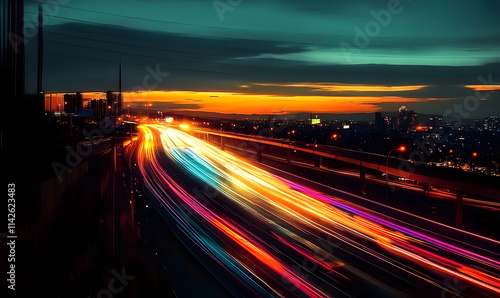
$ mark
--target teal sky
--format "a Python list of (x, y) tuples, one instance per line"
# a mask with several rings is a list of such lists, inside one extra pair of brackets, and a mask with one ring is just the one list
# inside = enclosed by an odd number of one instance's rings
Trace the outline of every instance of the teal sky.
[[(429, 88), (402, 95), (435, 98), (459, 99), (467, 96), (471, 91), (460, 87), (469, 84), (479, 84), (477, 76), (491, 74), (500, 79), (500, 19), (498, 15), (500, 5), (499, 1), (431, 1), (427, 0), (379, 1), (326, 1), (272, 0), (219, 2), (219, 12), (214, 6), (214, 1), (204, 0), (119, 0), (100, 1), (92, 0), (58, 0), (65, 3), (56, 8), (46, 5), (46, 52), (45, 87), (49, 90), (84, 89), (99, 90), (112, 81), (107, 78), (120, 60), (127, 65), (123, 68), (129, 72), (131, 89), (141, 81), (144, 71), (137, 75), (138, 65), (164, 65), (172, 75), (167, 82), (159, 84), (158, 88), (202, 90), (236, 91), (239, 84), (262, 83), (324, 82), (330, 83), (390, 85), (412, 84), (426, 84)], [(36, 19), (36, 1), (26, 1), (26, 20)], [(76, 73), (62, 75), (59, 60), (74, 63)], [(275, 89), (262, 87), (246, 90), (250, 92), (276, 92)], [(27, 43), (28, 53), (36, 51), (36, 42)], [(34, 57), (28, 58), (28, 67), (33, 67)], [(301, 92), (296, 88), (280, 92)], [(89, 62), (93, 57), (98, 58), (101, 62)], [(95, 78), (81, 80), (93, 73)], [(35, 85), (28, 82), (28, 89)], [(393, 11), (387, 8), (393, 4)], [(311, 75), (304, 75), (306, 69)]]

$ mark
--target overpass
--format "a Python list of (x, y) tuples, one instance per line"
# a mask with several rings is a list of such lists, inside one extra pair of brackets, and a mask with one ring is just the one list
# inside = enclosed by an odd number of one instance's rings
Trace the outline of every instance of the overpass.
[(456, 222), (457, 226), (462, 226), (463, 210), (463, 195), (467, 194), (487, 199), (496, 202), (500, 202), (500, 178), (469, 172), (462, 171), (458, 169), (438, 167), (390, 157), (386, 168), (387, 156), (371, 153), (330, 146), (311, 144), (303, 144), (265, 137), (226, 132), (192, 128), (189, 132), (199, 138), (219, 143), (223, 150), (226, 143), (232, 140), (255, 145), (257, 160), (262, 162), (262, 152), (266, 146), (281, 148), (287, 156), (287, 161), (291, 162), (291, 150), (308, 153), (314, 161), (315, 167), (320, 167), (325, 159), (339, 160), (355, 166), (359, 168), (360, 188), (362, 193), (366, 193), (366, 170), (369, 169), (411, 180), (427, 185), (441, 186), (448, 189), (456, 194)]

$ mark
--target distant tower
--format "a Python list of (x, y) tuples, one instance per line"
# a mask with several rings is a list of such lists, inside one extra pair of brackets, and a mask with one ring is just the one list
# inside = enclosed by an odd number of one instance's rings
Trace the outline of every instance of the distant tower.
[(65, 94), (63, 98), (64, 98), (64, 111), (67, 113), (71, 113), (75, 114), (77, 111), (77, 109), (81, 109), (82, 107), (83, 102), (83, 98), (81, 93), (77, 92), (76, 94)]
[(407, 110), (406, 106), (402, 106), (399, 108), (399, 112), (397, 121), (398, 127), (398, 131), (403, 132), (408, 132), (413, 131), (415, 130), (417, 113), (416, 115), (413, 111), (414, 110)]
[(119, 90), (118, 99), (117, 112), (117, 116), (120, 117), (122, 116), (122, 106), (123, 102), (122, 93), (122, 65), (120, 60), (119, 71)]

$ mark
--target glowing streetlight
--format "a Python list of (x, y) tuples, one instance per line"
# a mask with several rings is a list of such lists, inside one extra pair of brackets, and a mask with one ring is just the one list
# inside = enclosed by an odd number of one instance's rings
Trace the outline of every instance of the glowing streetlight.
[(289, 137), (288, 141), (290, 144), (291, 140), (291, 136), (295, 134), (295, 130), (290, 130), (292, 131), (288, 132)]

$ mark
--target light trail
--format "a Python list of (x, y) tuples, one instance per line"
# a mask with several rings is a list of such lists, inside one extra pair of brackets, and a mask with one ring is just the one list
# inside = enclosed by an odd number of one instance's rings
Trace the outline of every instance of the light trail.
[[(500, 261), (497, 254), (483, 250), (479, 253), (448, 242), (410, 227), (395, 223), (384, 216), (334, 197), (325, 195), (270, 173), (177, 129), (158, 125), (140, 126), (141, 136), (137, 156), (139, 168), (148, 189), (158, 199), (188, 237), (224, 268), (243, 282), (258, 295), (272, 294), (279, 295), (284, 291), (297, 295), (297, 291), (311, 297), (326, 297), (335, 294), (348, 295), (336, 284), (361, 279), (394, 295), (401, 294), (399, 290), (371, 272), (381, 270), (404, 283), (413, 284), (405, 278), (415, 278), (419, 281), (446, 291), (451, 291), (440, 281), (444, 278), (456, 278), (483, 295), (500, 295)], [(206, 184), (220, 192), (217, 197), (204, 201), (187, 190), (176, 177), (168, 172), (158, 158), (162, 151), (181, 169), (200, 185)], [(314, 244), (311, 239), (335, 239), (341, 243), (342, 249), (365, 261), (371, 269), (365, 272), (334, 255), (335, 251), (327, 251)], [(294, 265), (301, 261), (314, 263), (317, 268), (300, 272)]]

